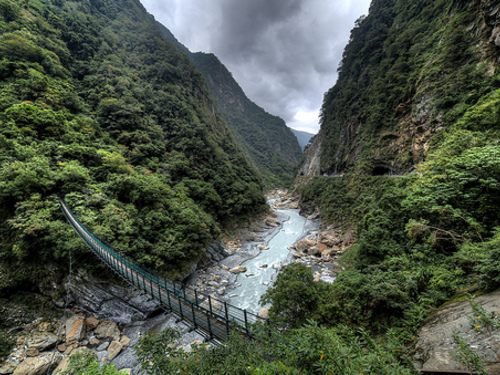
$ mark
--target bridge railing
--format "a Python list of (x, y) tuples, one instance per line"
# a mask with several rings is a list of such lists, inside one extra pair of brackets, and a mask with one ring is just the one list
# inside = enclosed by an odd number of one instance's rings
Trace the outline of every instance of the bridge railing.
[(208, 332), (210, 336), (223, 340), (227, 339), (231, 331), (236, 330), (249, 335), (250, 326), (257, 322), (266, 320), (255, 314), (237, 307), (192, 288), (186, 287), (180, 283), (168, 280), (158, 274), (154, 275), (137, 266), (135, 262), (128, 257), (113, 249), (84, 226), (61, 198), (60, 202), (62, 211), (78, 235), (95, 254), (116, 273), (126, 281), (145, 292), (157, 301), (162, 307), (170, 310), (193, 323), (195, 327), (199, 327)]

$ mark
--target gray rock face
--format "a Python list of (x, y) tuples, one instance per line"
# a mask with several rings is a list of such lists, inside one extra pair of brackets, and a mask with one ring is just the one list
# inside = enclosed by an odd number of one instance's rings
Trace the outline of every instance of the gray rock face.
[(321, 144), (321, 135), (317, 135), (314, 139), (308, 148), (304, 151), (305, 160), (300, 171), (299, 170), (299, 175), (304, 176), (320, 176), (320, 166)]
[[(416, 353), (414, 360), (417, 368), (421, 369), (444, 370), (467, 370), (454, 359), (453, 354), (456, 349), (453, 338), (456, 331), (484, 361), (490, 374), (500, 374), (500, 367), (494, 349), (493, 340), (500, 343), (500, 332), (495, 332), (491, 335), (478, 332), (471, 324), (468, 317), (473, 313), (468, 301), (460, 301), (445, 307), (433, 315), (429, 321), (420, 331), (418, 341), (416, 345)], [(496, 316), (500, 315), (500, 289), (495, 292), (480, 296), (475, 299), (488, 313)]]
[(98, 280), (83, 272), (79, 271), (73, 282), (69, 286), (72, 299), (75, 304), (84, 311), (90, 314), (103, 318), (114, 321), (120, 324), (128, 324), (133, 321), (144, 320), (151, 316), (157, 309), (155, 301), (149, 301), (147, 296), (142, 296), (131, 288), (127, 287), (118, 286), (107, 281)]

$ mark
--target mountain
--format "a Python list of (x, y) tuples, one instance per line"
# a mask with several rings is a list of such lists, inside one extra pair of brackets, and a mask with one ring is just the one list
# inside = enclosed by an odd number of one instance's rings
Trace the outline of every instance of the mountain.
[[(358, 20), (352, 32), (350, 41), (344, 52), (337, 84), (326, 93), (321, 116), (321, 131), (315, 142), (321, 145), (319, 164), (322, 173), (344, 172), (351, 169), (361, 168), (366, 173), (400, 173), (412, 171), (420, 163), (426, 160), (428, 150), (432, 148), (433, 140), (438, 138), (462, 117), (479, 100), (499, 87), (498, 77), (496, 73), (499, 40), (494, 2), (462, 1), (433, 1), (407, 2), (392, 0), (374, 0), (371, 5), (369, 16)], [(461, 14), (461, 20), (454, 12)], [(477, 9), (470, 8), (477, 5)]]
[(291, 129), (294, 134), (296, 137), (302, 150), (304, 150), (307, 145), (311, 142), (311, 140), (314, 136), (314, 134), (309, 133), (301, 131), (295, 130), (296, 129)]
[(200, 52), (194, 53), (190, 52), (185, 46), (178, 42), (174, 35), (160, 23), (161, 28), (166, 38), (174, 43), (179, 50), (187, 54), (195, 64), (197, 68), (205, 77), (208, 89), (217, 104), (217, 113), (226, 120), (235, 137), (242, 146), (249, 161), (260, 173), (266, 186), (287, 186), (291, 183), (294, 169), (299, 162), (302, 155), (301, 148), (291, 129), (287, 127), (283, 120), (266, 112), (249, 99), (227, 69), (214, 54), (208, 54)]
[(500, 238), (500, 43), (500, 8), (497, 1), (399, 0), (373, 0), (368, 15), (358, 20), (343, 55), (337, 83), (325, 95), (321, 113), (321, 129), (306, 153), (295, 187), (301, 194), (305, 208), (318, 206), (323, 221), (338, 229), (342, 245), (353, 242), (340, 259), (345, 270), (340, 273), (326, 298), (332, 304), (319, 312), (318, 321), (339, 321), (370, 326), (378, 325), (411, 330), (418, 328), (433, 309), (469, 293), (481, 293), (500, 287), (500, 274), (498, 266), (498, 245)]
[(113, 246), (143, 264), (173, 276), (182, 276), (203, 254), (208, 244), (227, 226), (261, 212), (265, 207), (261, 180), (248, 162), (224, 121), (213, 112), (214, 102), (206, 89), (205, 79), (189, 59), (166, 40), (154, 19), (137, 0), (76, 1), (40, 0), (23, 3), (9, 0), (0, 0), (0, 92), (0, 263), (20, 272), (14, 275), (2, 274), (0, 294), (14, 290), (20, 285), (29, 288), (43, 273), (41, 265), (67, 261), (69, 243), (77, 256), (85, 250), (59, 211), (58, 197), (64, 197), (81, 221)]

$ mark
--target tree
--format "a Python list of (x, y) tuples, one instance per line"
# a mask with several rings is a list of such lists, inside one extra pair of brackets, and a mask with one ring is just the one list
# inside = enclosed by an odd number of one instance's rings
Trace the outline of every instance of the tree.
[(308, 267), (300, 263), (294, 263), (284, 268), (283, 272), (279, 274), (275, 283), (261, 298), (261, 303), (265, 304), (272, 303), (269, 313), (270, 320), (277, 323), (281, 323), (290, 328), (297, 328), (304, 324), (316, 310), (319, 304), (322, 285), (314, 281), (311, 271)]

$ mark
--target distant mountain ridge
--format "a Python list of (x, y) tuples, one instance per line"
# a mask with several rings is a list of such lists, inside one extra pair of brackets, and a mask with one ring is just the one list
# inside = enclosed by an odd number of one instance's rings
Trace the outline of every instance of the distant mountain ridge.
[(302, 150), (304, 150), (307, 145), (311, 142), (311, 140), (314, 136), (314, 134), (297, 130), (296, 130), (292, 128), (292, 131), (296, 137)]
[(228, 70), (214, 54), (201, 52), (193, 53), (177, 40), (173, 34), (164, 26), (158, 23), (166, 39), (174, 43), (177, 49), (187, 54), (194, 63), (196, 67), (205, 77), (208, 90), (217, 103), (217, 111), (224, 118), (242, 147), (249, 161), (259, 172), (266, 186), (281, 186), (288, 185), (292, 180), (294, 167), (298, 164), (301, 158), (303, 147), (299, 143), (292, 130), (287, 127), (283, 119), (268, 113), (250, 100)]

